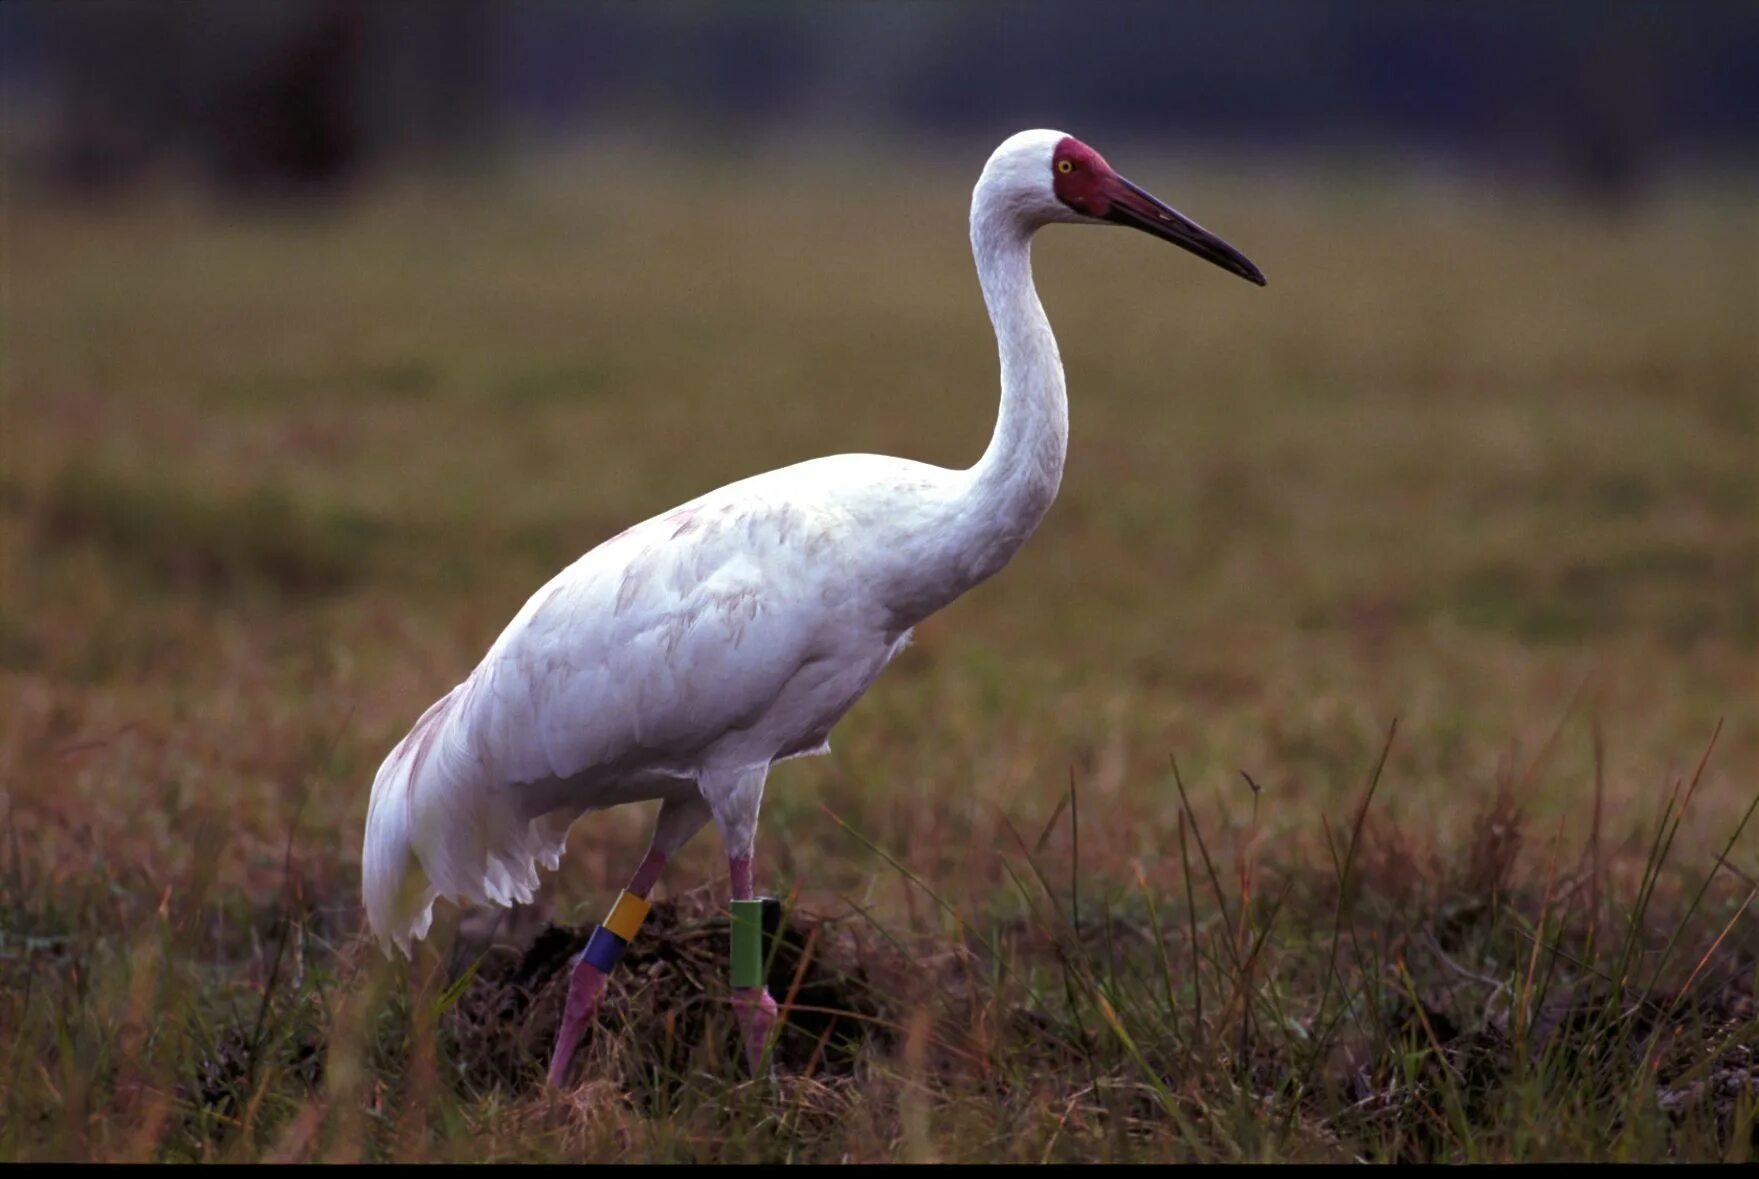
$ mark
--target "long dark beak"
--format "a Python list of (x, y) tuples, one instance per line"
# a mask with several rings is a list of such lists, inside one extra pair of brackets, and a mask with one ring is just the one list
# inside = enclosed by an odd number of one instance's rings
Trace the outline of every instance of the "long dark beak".
[(1135, 184), (1114, 173), (1107, 178), (1102, 190), (1110, 205), (1103, 219), (1136, 228), (1173, 243), (1257, 285), (1266, 286), (1266, 278), (1255, 264), (1223, 240), (1168, 206)]

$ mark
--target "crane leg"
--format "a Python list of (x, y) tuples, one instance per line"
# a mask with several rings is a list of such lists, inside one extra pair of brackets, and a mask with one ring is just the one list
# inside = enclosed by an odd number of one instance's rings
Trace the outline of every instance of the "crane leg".
[[(753, 1074), (759, 1076), (766, 1075), (765, 1054), (778, 1018), (778, 1007), (762, 981), (761, 918), (760, 902), (755, 898), (752, 882), (752, 856), (735, 857), (729, 856), (730, 875), (733, 882), (732, 895), (735, 902), (749, 902), (754, 909), (746, 919), (752, 928), (751, 939), (759, 945), (751, 952), (757, 963), (756, 986), (741, 986), (742, 978), (736, 961), (733, 993), (733, 1007), (740, 1023), (748, 1061)], [(735, 914), (735, 926), (739, 924), (743, 914)], [(741, 935), (736, 929), (734, 938)]]
[[(745, 771), (726, 779), (706, 778), (700, 782), (726, 846), (734, 911), (733, 1009), (740, 1024), (748, 1062), (754, 1075), (766, 1075), (766, 1054), (778, 1017), (777, 1005), (763, 983), (761, 950), (757, 949), (762, 921), (757, 915), (753, 876), (755, 833), (767, 768)], [(751, 946), (742, 946), (742, 932), (750, 934)], [(742, 911), (741, 902), (750, 902), (750, 909)]]
[(559, 1027), (548, 1071), (549, 1083), (557, 1088), (563, 1086), (575, 1051), (596, 1014), (606, 987), (610, 967), (645, 915), (645, 901), (670, 857), (708, 821), (711, 812), (706, 802), (696, 794), (665, 799), (658, 814), (650, 848), (604, 924), (596, 928), (586, 950), (574, 959), (563, 1017)]

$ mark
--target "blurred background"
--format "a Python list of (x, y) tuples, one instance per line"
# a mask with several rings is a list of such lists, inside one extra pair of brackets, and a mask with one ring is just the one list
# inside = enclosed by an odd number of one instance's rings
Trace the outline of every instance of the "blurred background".
[[(1135, 235), (1047, 232), (1036, 263), (1071, 378), (1074, 435), (1062, 501), (1009, 572), (922, 628), (915, 649), (839, 731), (839, 757), (791, 767), (769, 805), (784, 875), (815, 861), (821, 797), (884, 843), (948, 850), (947, 873), (994, 872), (951, 851), (990, 843), (997, 806), (1048, 813), (1074, 769), (1117, 816), (1115, 867), (1141, 855), (1153, 879), (1174, 814), (1168, 751), (1228, 806), (1245, 767), (1293, 830), (1356, 787), (1396, 714), (1404, 725), (1391, 808), (1444, 839), (1496, 788), (1575, 823), (1599, 762), (1631, 814), (1726, 720), (1715, 772), (1754, 768), (1757, 537), (1754, 170), (1759, 157), (1759, 7), (1751, 3), (1499, 2), (972, 3), (147, 2), (9, 0), (0, 10), (7, 190), (0, 651), (9, 788), (46, 857), (102, 846), (156, 880), (194, 853), (177, 831), (224, 814), (220, 871), (241, 880), (277, 863), (290, 821), (318, 837), (336, 911), (351, 920), (355, 838), (373, 767), (425, 705), (464, 675), (529, 592), (600, 538), (722, 482), (823, 453), (873, 450), (963, 466), (980, 453), (995, 414), (995, 359), (964, 240), (969, 188), (993, 144), (1020, 127), (1059, 126), (1248, 253), (1271, 277), (1262, 292)], [(564, 897), (620, 878), (644, 820), (619, 814), (582, 827)], [(295, 783), (327, 802), (295, 813)], [(830, 855), (814, 881), (849, 884)]]
[(85, 193), (111, 190), (177, 168), (233, 193), (325, 191), (424, 162), (475, 170), (584, 135), (614, 133), (728, 156), (808, 138), (825, 150), (872, 151), (876, 142), (970, 147), (1028, 123), (1067, 124), (1203, 152), (1310, 159), (1343, 152), (1391, 160), (1539, 176), (1600, 200), (1629, 197), (1673, 169), (1749, 160), (1759, 136), (1759, 13), (1739, 0), (1662, 5), (1634, 0), (1415, 6), (1391, 0), (1244, 0), (1236, 4), (594, 3), (571, 0), (438, 0), (422, 4), (305, 0), (9, 3), (4, 48), (14, 160), (29, 176)]

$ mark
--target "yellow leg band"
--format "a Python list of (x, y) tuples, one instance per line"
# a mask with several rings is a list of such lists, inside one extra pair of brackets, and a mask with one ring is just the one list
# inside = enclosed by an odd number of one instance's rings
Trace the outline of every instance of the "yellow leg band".
[(622, 891), (602, 924), (603, 927), (627, 942), (633, 941), (651, 909), (648, 901), (627, 891)]

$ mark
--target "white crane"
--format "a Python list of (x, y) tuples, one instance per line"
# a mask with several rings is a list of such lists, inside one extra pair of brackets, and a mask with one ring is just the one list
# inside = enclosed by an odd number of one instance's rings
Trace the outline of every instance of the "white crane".
[(405, 950), (428, 931), (436, 898), (503, 905), (530, 900), (539, 884), (537, 866), (557, 868), (569, 827), (584, 813), (631, 802), (661, 801), (650, 849), (614, 909), (576, 961), (548, 1075), (560, 1085), (622, 947), (640, 925), (648, 895), (666, 861), (712, 817), (725, 841), (734, 906), (734, 1003), (753, 1070), (759, 1069), (777, 1008), (751, 965), (754, 841), (765, 779), (779, 760), (828, 752), (828, 733), (907, 642), (911, 627), (1001, 569), (1037, 526), (1057, 493), (1066, 450), (1067, 410), (1063, 368), (1030, 271), (1029, 240), (1046, 223), (1123, 224), (1155, 234), (1262, 286), (1265, 278), (1244, 255), (1114, 172), (1097, 152), (1061, 132), (1031, 129), (1007, 138), (990, 157), (974, 189), (969, 230), (981, 287), (999, 344), (1002, 402), (993, 438), (975, 466), (956, 471), (894, 457), (840, 454), (737, 481), (630, 528), (573, 562), (530, 599), (466, 679), (426, 711), (380, 767), (373, 785), (363, 848), (363, 894), (369, 924), (381, 940)]

